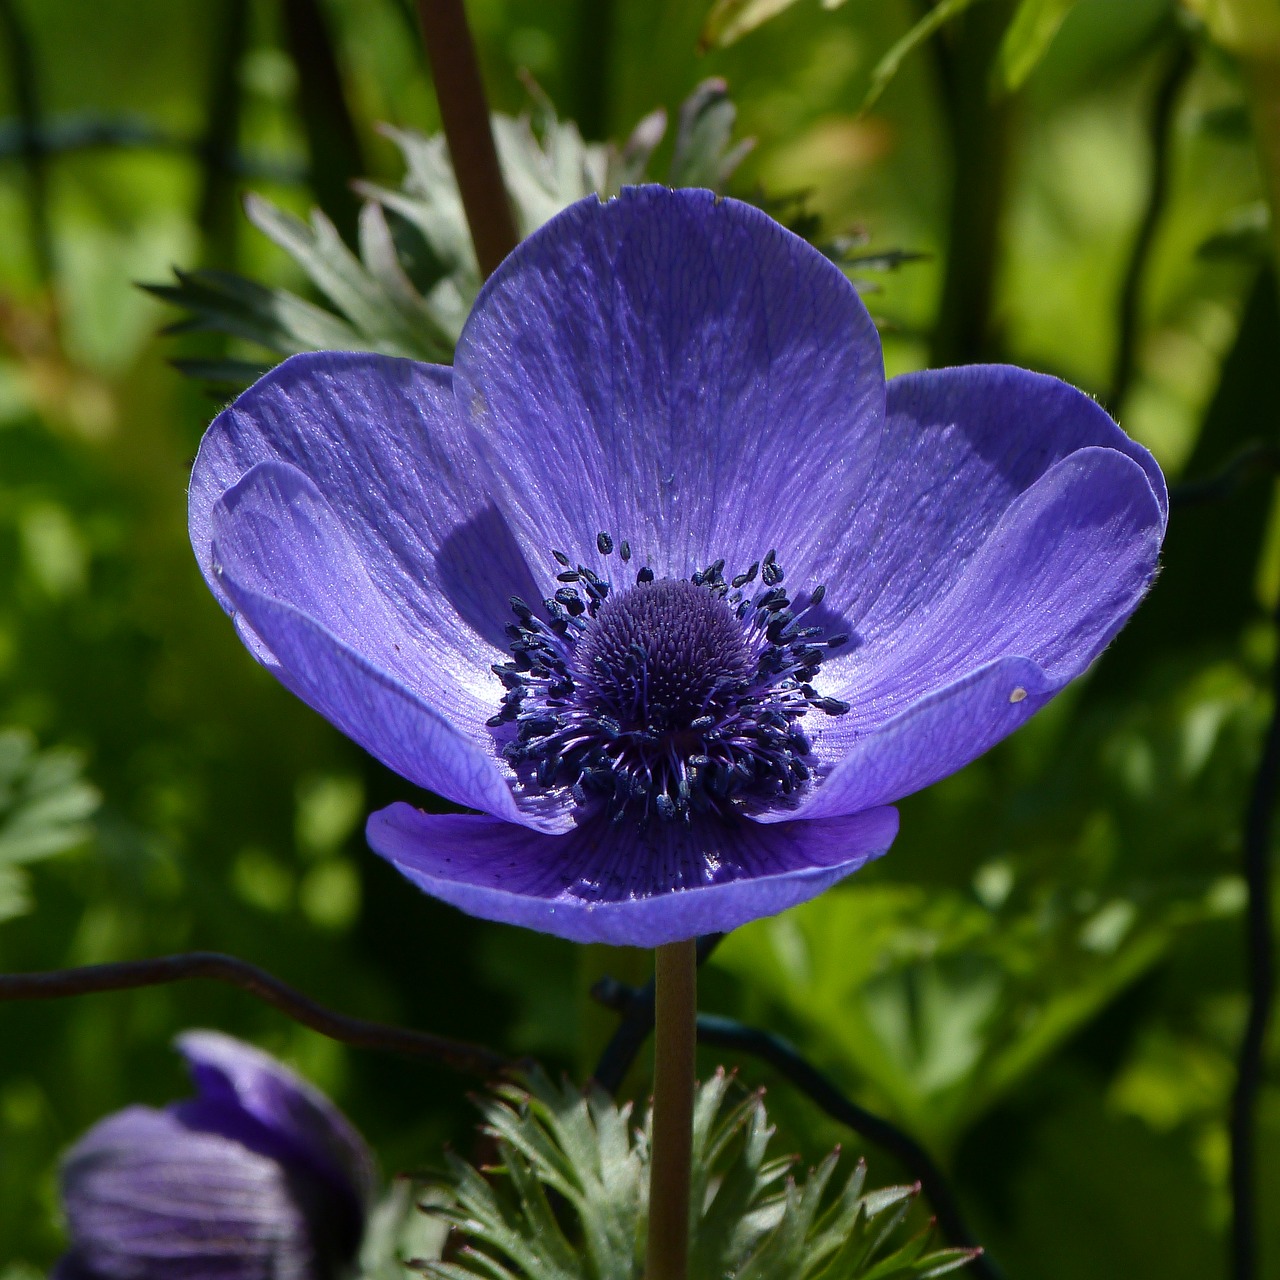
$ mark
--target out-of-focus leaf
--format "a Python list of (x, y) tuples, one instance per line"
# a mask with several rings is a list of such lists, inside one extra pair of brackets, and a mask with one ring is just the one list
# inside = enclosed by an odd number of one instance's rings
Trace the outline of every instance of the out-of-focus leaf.
[(1078, 0), (1022, 0), (1004, 36), (997, 58), (995, 73), (998, 86), (1007, 92), (1017, 91), (1047, 52), (1063, 22)]
[(204, 270), (189, 272), (175, 270), (176, 285), (143, 285), (149, 293), (187, 312), (184, 318), (166, 327), (167, 334), (221, 332), (254, 344), (281, 356), (306, 350), (329, 349), (359, 349), (361, 342), (355, 330), (328, 310), (308, 302), (287, 290), (266, 287), (232, 273)]
[[(457, 1157), (450, 1159), (451, 1202), (434, 1211), (453, 1227), (460, 1249), (447, 1251), (457, 1261), (423, 1260), (417, 1270), (437, 1280), (513, 1277), (530, 1280), (635, 1280), (643, 1274), (642, 1254), (648, 1210), (649, 1118), (639, 1132), (631, 1126), (631, 1105), (620, 1106), (595, 1086), (583, 1093), (534, 1073), (522, 1087), (507, 1084), (481, 1103), (489, 1136), (496, 1142), (499, 1158), (485, 1176)], [(865, 1191), (866, 1165), (860, 1161), (838, 1189), (832, 1188), (839, 1153), (823, 1159), (803, 1182), (791, 1175), (792, 1160), (768, 1155), (772, 1135), (760, 1093), (737, 1097), (732, 1079), (720, 1071), (699, 1088), (694, 1109), (691, 1202), (696, 1209), (690, 1240), (690, 1275), (747, 1280), (922, 1280), (960, 1268), (973, 1256), (968, 1250), (930, 1248), (930, 1227), (909, 1236), (902, 1229), (918, 1195), (918, 1187), (897, 1186)]]
[(1270, 212), (1265, 201), (1258, 201), (1234, 212), (1219, 230), (1204, 240), (1196, 250), (1199, 257), (1210, 260), (1241, 260), (1254, 263), (1263, 263), (1269, 259), (1271, 248)]
[(359, 1280), (408, 1280), (421, 1274), (421, 1269), (406, 1265), (410, 1260), (439, 1259), (448, 1233), (448, 1226), (431, 1212), (433, 1207), (447, 1202), (438, 1190), (405, 1176), (396, 1179), (375, 1208), (365, 1232), (359, 1262)]
[[(1241, 800), (1235, 779), (1244, 776), (1258, 741), (1258, 689), (1242, 671), (1223, 665), (1207, 669), (1162, 695), (1150, 688), (1128, 716), (1100, 715), (1055, 744), (1050, 795), (1024, 782), (1020, 804), (1034, 816), (1003, 830), (988, 819), (989, 856), (978, 868), (969, 891), (937, 885), (852, 882), (780, 917), (736, 932), (719, 947), (712, 965), (739, 978), (744, 1017), (778, 1025), (874, 1107), (885, 1110), (939, 1151), (950, 1150), (959, 1136), (1161, 958), (1187, 930), (1237, 907), (1203, 857), (1204, 843), (1234, 823)], [(977, 816), (947, 811), (943, 791), (920, 798), (910, 834), (927, 833), (928, 809), (936, 806), (940, 831), (980, 828)], [(961, 794), (963, 774), (951, 785)]]
[[(796, 0), (716, 0), (706, 19), (699, 38), (699, 45), (704, 50), (727, 47), (748, 33), (792, 6)], [(846, 0), (822, 0), (822, 8), (833, 9), (840, 7)]]
[(636, 183), (642, 180), (650, 165), (653, 154), (665, 135), (667, 124), (667, 115), (664, 109), (659, 108), (645, 116), (639, 121), (621, 149), (612, 157), (607, 186), (609, 193), (618, 191), (622, 186)]
[(240, 388), (255, 381), (269, 370), (271, 366), (257, 362), (233, 359), (197, 359), (177, 358), (172, 361), (173, 366), (186, 376), (216, 386), (231, 388)]
[(1255, 52), (1280, 48), (1280, 9), (1270, 0), (1183, 0), (1185, 7), (1203, 21), (1212, 40), (1234, 53)]
[(99, 805), (99, 793), (82, 778), (82, 759), (74, 752), (63, 749), (39, 750), (33, 737), (23, 729), (0, 730), (0, 921), (30, 910), (28, 883), (21, 866), (63, 853), (85, 842), (91, 832), (88, 822)]
[(797, 0), (716, 0), (707, 16), (699, 38), (702, 49), (723, 48), (733, 43), (744, 35), (792, 6)]
[(911, 27), (881, 58), (872, 71), (869, 87), (860, 108), (862, 112), (868, 111), (878, 100), (897, 73), (905, 59), (946, 23), (957, 17), (978, 0), (938, 0), (934, 7)]
[(1252, 128), (1247, 107), (1242, 101), (1215, 107), (1202, 112), (1196, 118), (1197, 127), (1211, 137), (1233, 142), (1248, 142), (1252, 136)]
[(681, 106), (669, 179), (671, 186), (697, 186), (720, 190), (753, 147), (754, 141), (747, 138), (733, 145), (732, 138), (737, 112), (723, 80), (714, 78), (702, 82)]

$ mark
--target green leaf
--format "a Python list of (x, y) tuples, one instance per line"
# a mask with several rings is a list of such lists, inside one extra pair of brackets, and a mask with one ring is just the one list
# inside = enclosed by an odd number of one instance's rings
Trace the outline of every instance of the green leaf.
[(1265, 201), (1258, 201), (1233, 212), (1216, 232), (1209, 236), (1198, 246), (1197, 255), (1204, 259), (1214, 261), (1242, 261), (1252, 264), (1264, 263), (1269, 259), (1271, 251), (1271, 219), (1269, 209)]
[(704, 49), (727, 47), (757, 27), (791, 7), (797, 0), (717, 0), (708, 14), (699, 38), (699, 44)]
[(994, 70), (997, 82), (1006, 92), (1017, 91), (1047, 52), (1067, 15), (1076, 4), (1076, 0), (1022, 0), (1003, 38)]
[[(416, 1264), (422, 1275), (447, 1280), (641, 1280), (647, 1217), (649, 1131), (631, 1128), (629, 1106), (620, 1107), (595, 1086), (584, 1093), (535, 1073), (521, 1087), (506, 1085), (481, 1103), (487, 1133), (497, 1142), (500, 1162), (482, 1173), (453, 1157), (446, 1204), (439, 1210), (456, 1235), (446, 1263), (437, 1254)], [(722, 1070), (698, 1089), (694, 1113), (691, 1203), (697, 1207), (691, 1238), (691, 1275), (759, 1280), (920, 1280), (967, 1262), (969, 1251), (929, 1250), (929, 1228), (904, 1238), (901, 1229), (919, 1194), (915, 1186), (865, 1191), (866, 1166), (859, 1161), (837, 1194), (829, 1194), (840, 1159), (832, 1152), (803, 1180), (788, 1176), (793, 1160), (767, 1157), (772, 1133), (760, 1093), (745, 1095)]]
[[(704, 51), (714, 48), (724, 48), (792, 6), (796, 0), (716, 0), (706, 19), (699, 38), (700, 48)], [(823, 0), (823, 9), (835, 9), (842, 5), (845, 0)]]
[(860, 112), (866, 112), (875, 104), (897, 73), (905, 59), (946, 23), (957, 17), (979, 0), (938, 0), (934, 7), (911, 27), (882, 57), (872, 71), (869, 88), (860, 108)]
[[(1221, 663), (1190, 675), (1155, 673), (1121, 705), (1107, 704), (1074, 722), (1069, 702), (1011, 743), (1000, 753), (914, 801), (899, 854), (912, 869), (912, 883), (894, 884), (880, 875), (852, 881), (778, 918), (746, 926), (725, 940), (712, 962), (742, 993), (738, 1016), (777, 1027), (869, 1106), (893, 1119), (942, 1156), (953, 1150), (958, 1138), (1187, 936), (1230, 908), (1219, 873), (1204, 866), (1204, 844), (1239, 821), (1239, 785), (1258, 746), (1261, 690), (1245, 669)], [(949, 861), (938, 882), (928, 883), (928, 849), (946, 849), (955, 830), (976, 832), (968, 885), (956, 885), (957, 866)]]
[(722, 79), (712, 78), (700, 83), (681, 106), (672, 160), (668, 180), (671, 186), (695, 186), (721, 190), (755, 144), (753, 139), (745, 139), (734, 145), (732, 139), (737, 113)]
[(31, 906), (28, 880), (21, 866), (69, 851), (86, 842), (91, 832), (89, 821), (100, 803), (99, 792), (82, 778), (82, 761), (77, 753), (61, 748), (40, 751), (33, 737), (23, 729), (0, 730), (0, 921), (28, 912)]
[(387, 261), (387, 241), (391, 238), (382, 213), (376, 204), (362, 212), (360, 223), (362, 246), (366, 256), (363, 262), (344, 244), (332, 222), (318, 209), (313, 210), (309, 224), (276, 208), (260, 196), (251, 194), (245, 197), (245, 213), (251, 223), (294, 258), (367, 346), (386, 355), (438, 360), (451, 350), (452, 342), (403, 271), (392, 272)]
[(189, 272), (175, 270), (176, 285), (143, 285), (147, 292), (187, 312), (187, 316), (165, 328), (168, 334), (219, 332), (250, 342), (280, 356), (307, 350), (340, 349), (361, 349), (359, 333), (334, 314), (285, 290), (266, 287), (231, 273), (208, 270)]
[(442, 1201), (436, 1191), (411, 1178), (402, 1177), (395, 1180), (374, 1209), (364, 1235), (359, 1260), (359, 1280), (408, 1280), (421, 1272), (406, 1265), (412, 1260), (439, 1259), (449, 1228), (432, 1210)]

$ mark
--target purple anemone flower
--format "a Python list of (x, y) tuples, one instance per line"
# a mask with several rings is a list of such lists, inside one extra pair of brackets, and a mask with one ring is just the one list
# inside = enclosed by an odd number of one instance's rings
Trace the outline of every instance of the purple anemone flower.
[(177, 1043), (192, 1072), (198, 1096), (160, 1110), (136, 1105), (106, 1118), (86, 1133), (64, 1158), (60, 1182), (72, 1246), (55, 1271), (53, 1280), (335, 1280), (348, 1274), (358, 1252), (376, 1186), (373, 1158), (358, 1133), (324, 1095), (265, 1053), (224, 1035), (201, 1031), (183, 1034)]
[(214, 421), (199, 451), (189, 500), (191, 538), (208, 583), (255, 657), (297, 694), (404, 778), (476, 813), (439, 815), (399, 802), (369, 818), (368, 842), (422, 889), (472, 913), (581, 940), (649, 946), (732, 927), (809, 898), (887, 849), (897, 830), (892, 802), (960, 768), (1021, 724), (1095, 660), (1138, 604), (1155, 575), (1168, 504), (1160, 468), (1094, 401), (1060, 381), (1012, 367), (974, 366), (885, 379), (878, 335), (856, 291), (837, 266), (754, 208), (707, 192), (645, 187), (573, 204), (518, 247), (483, 288), (462, 334), (452, 369), (363, 354), (297, 355), (263, 378)]

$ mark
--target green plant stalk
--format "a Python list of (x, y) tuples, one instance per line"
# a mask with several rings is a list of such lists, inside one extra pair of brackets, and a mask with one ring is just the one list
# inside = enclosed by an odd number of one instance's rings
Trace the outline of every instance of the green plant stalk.
[(952, 156), (952, 191), (948, 218), (946, 262), (930, 360), (936, 366), (981, 362), (999, 357), (999, 345), (992, 318), (1001, 250), (1017, 97), (1002, 93), (992, 99), (991, 86), (1005, 32), (1015, 10), (1012, 0), (994, 0), (970, 8), (959, 20), (932, 37), (945, 110), (950, 127)]
[(462, 0), (419, 0), (418, 9), (424, 42), (436, 90), (443, 127), (459, 191), (482, 275), (487, 278), (516, 246), (519, 237), (499, 165), (479, 63)]
[(655, 1021), (655, 1057), (646, 1280), (686, 1280), (688, 1272), (690, 1208), (690, 1171), (695, 1075), (697, 942), (692, 939), (657, 947), (655, 955), (656, 998)]
[[(1231, 1274), (1234, 1280), (1256, 1280), (1260, 1267), (1256, 1139), (1257, 1103), (1265, 1076), (1265, 1052), (1277, 979), (1272, 901), (1271, 849), (1277, 782), (1280, 777), (1280, 668), (1278, 664), (1274, 676), (1276, 705), (1249, 803), (1244, 844), (1244, 871), (1249, 890), (1247, 918), (1246, 956), (1250, 1001), (1244, 1036), (1240, 1047), (1230, 1116)], [(1214, 39), (1237, 56), (1245, 82), (1261, 174), (1270, 210), (1274, 276), (1280, 281), (1280, 4), (1266, 0), (1190, 0), (1199, 9)]]

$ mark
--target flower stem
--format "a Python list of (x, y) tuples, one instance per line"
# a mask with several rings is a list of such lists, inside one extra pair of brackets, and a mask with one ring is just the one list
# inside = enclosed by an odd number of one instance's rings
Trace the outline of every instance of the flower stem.
[(658, 946), (655, 956), (656, 1001), (655, 1022), (655, 1057), (650, 1194), (646, 1280), (686, 1280), (689, 1248), (689, 1203), (696, 1032), (696, 941), (690, 940)]
[(499, 165), (483, 82), (463, 0), (418, 0), (419, 18), (436, 91), (447, 145), (482, 275), (488, 277), (517, 244), (519, 238)]

